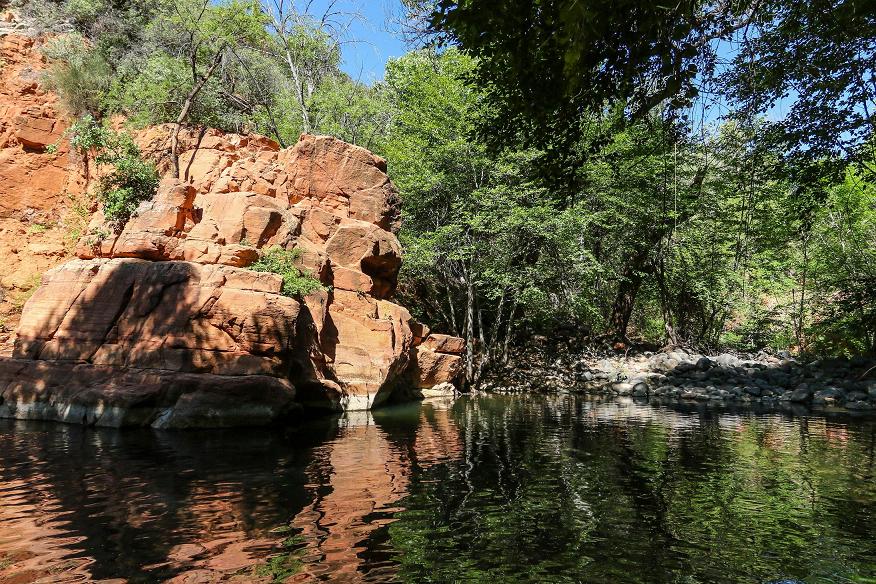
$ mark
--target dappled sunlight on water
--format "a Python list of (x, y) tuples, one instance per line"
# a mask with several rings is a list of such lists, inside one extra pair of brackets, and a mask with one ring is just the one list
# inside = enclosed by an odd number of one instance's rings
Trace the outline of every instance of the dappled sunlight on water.
[(763, 582), (793, 578), (807, 583), (870, 582), (876, 577), (876, 423), (870, 418), (809, 416), (795, 417), (767, 412), (715, 411), (703, 406), (679, 410), (624, 401), (596, 401), (564, 396), (495, 396), (431, 402), (308, 422), (295, 429), (174, 433), (101, 430), (51, 424), (0, 421), (0, 579), (1, 583), (114, 581), (119, 582), (397, 582)]

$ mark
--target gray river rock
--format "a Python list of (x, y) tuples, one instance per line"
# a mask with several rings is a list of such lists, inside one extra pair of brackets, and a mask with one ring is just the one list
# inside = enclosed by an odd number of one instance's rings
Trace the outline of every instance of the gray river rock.
[(641, 399), (700, 401), (722, 403), (754, 403), (792, 407), (840, 408), (857, 412), (876, 412), (876, 362), (860, 359), (799, 360), (785, 353), (731, 354), (706, 355), (680, 349), (656, 353), (644, 352), (633, 355), (594, 355), (583, 349), (576, 350), (567, 343), (558, 342), (552, 347), (530, 347), (514, 356), (508, 368), (494, 374), (485, 385), (486, 390), (509, 392), (530, 390), (534, 387), (543, 391), (566, 391), (598, 395), (630, 396)]

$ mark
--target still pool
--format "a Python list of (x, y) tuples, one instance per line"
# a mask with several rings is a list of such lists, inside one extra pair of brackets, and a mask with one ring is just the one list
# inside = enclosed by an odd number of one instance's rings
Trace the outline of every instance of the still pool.
[(766, 412), (671, 408), (617, 401), (601, 402), (566, 396), (488, 396), (413, 405), (303, 423), (295, 429), (188, 432), (125, 431), (0, 420), (0, 579), (1, 583), (110, 581), (117, 582), (521, 582), (676, 583), (739, 582), (876, 583), (876, 419), (863, 417), (792, 416)]

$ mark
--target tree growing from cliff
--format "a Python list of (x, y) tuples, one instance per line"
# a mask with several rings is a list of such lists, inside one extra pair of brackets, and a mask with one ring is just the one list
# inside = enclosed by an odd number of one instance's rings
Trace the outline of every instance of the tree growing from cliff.
[(153, 25), (160, 28), (158, 34), (166, 39), (167, 47), (175, 47), (185, 55), (190, 71), (190, 76), (172, 134), (170, 145), (174, 176), (179, 178), (179, 163), (178, 140), (182, 125), (187, 122), (201, 92), (233, 50), (248, 44), (258, 44), (265, 41), (264, 17), (257, 3), (236, 0), (214, 5), (208, 0), (171, 0), (172, 11), (170, 18), (157, 20)]

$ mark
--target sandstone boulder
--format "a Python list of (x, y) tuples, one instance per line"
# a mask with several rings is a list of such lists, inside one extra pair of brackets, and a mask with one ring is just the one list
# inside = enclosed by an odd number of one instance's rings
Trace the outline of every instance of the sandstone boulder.
[(444, 383), (453, 382), (461, 372), (463, 360), (461, 356), (465, 348), (463, 339), (446, 335), (436, 334), (430, 334), (423, 343), (416, 347), (416, 365), (414, 369), (414, 377), (416, 386), (423, 389), (432, 388)]
[(0, 417), (53, 421), (110, 427), (147, 426), (164, 429), (206, 428), (265, 425), (282, 421), (298, 410), (294, 388), (287, 380), (258, 375), (238, 377), (208, 374), (188, 374), (152, 369), (121, 368), (83, 363), (66, 363), (9, 359), (0, 361)]
[(123, 367), (147, 368), (188, 373), (202, 372), (225, 375), (286, 375), (292, 351), (300, 345), (296, 328), (300, 303), (279, 294), (281, 283), (279, 276), (220, 266), (208, 266), (185, 262), (155, 262), (127, 259), (75, 260), (46, 273), (41, 286), (28, 302), (19, 327), (13, 357), (21, 359), (80, 362)]
[[(387, 299), (394, 291), (402, 253), (394, 231), (397, 227), (399, 208), (397, 193), (385, 173), (385, 162), (366, 150), (330, 137), (304, 135), (292, 149), (280, 150), (276, 143), (262, 139), (213, 132), (199, 142), (186, 137), (180, 166), (189, 182), (170, 179), (163, 181), (156, 197), (143, 203), (121, 232), (115, 233), (96, 215), (76, 253), (82, 259), (98, 257), (129, 257), (153, 260), (177, 260), (245, 267), (256, 261), (260, 250), (275, 247), (302, 249), (302, 266), (332, 287)], [(161, 128), (146, 131), (139, 140), (144, 150), (158, 156)], [(93, 233), (109, 234), (107, 238), (96, 242)]]
[[(141, 424), (168, 427), (276, 420), (289, 411), (286, 398), (298, 405), (336, 409), (368, 409), (403, 394), (453, 381), (461, 368), (462, 339), (432, 334), (402, 307), (387, 300), (394, 291), (402, 254), (396, 235), (399, 202), (385, 172), (385, 162), (365, 150), (329, 137), (304, 136), (295, 147), (281, 151), (271, 140), (209, 132), (197, 142), (185, 136), (183, 164), (188, 179), (164, 179), (155, 197), (143, 203), (118, 233), (97, 212), (77, 247), (77, 259), (48, 272), (23, 312), (14, 351), (15, 363), (40, 363), (21, 370), (44, 372), (52, 364), (67, 372), (75, 368), (83, 381), (74, 391), (31, 390), (0, 375), (0, 384), (13, 389), (1, 414), (113, 425)], [(246, 270), (266, 248), (300, 249), (301, 268), (321, 280), (326, 288), (298, 300), (281, 295), (281, 276)], [(213, 385), (227, 388), (227, 379), (271, 379), (263, 402), (256, 391), (242, 400), (250, 414), (225, 414), (220, 392), (204, 390), (195, 377), (222, 378)], [(157, 153), (163, 132), (161, 128), (147, 130), (139, 139)], [(168, 389), (178, 375), (184, 392)], [(147, 388), (142, 395), (130, 389), (138, 382)], [(150, 405), (145, 410), (136, 405), (142, 397)], [(100, 412), (112, 401), (111, 414)]]
[[(369, 408), (413, 389), (452, 380), (459, 369), (458, 341), (433, 336), (402, 307), (390, 302), (401, 261), (398, 196), (386, 173), (386, 162), (366, 150), (330, 137), (305, 135), (290, 149), (262, 136), (227, 134), (211, 129), (185, 128), (180, 137), (181, 179), (164, 179), (155, 197), (140, 206), (130, 221), (118, 232), (96, 211), (76, 247), (77, 259), (55, 268), (69, 257), (65, 240), (73, 230), (65, 208), (75, 199), (78, 214), (96, 207), (85, 193), (98, 172), (68, 152), (61, 138), (69, 124), (59, 110), (57, 97), (40, 85), (45, 62), (34, 39), (8, 34), (0, 40), (0, 255), (0, 313), (6, 328), (17, 326), (14, 347), (0, 329), (0, 350), (10, 346), (15, 358), (0, 362), (0, 416), (50, 419), (106, 425), (149, 425), (164, 427), (258, 424), (279, 420), (302, 404), (337, 409)], [(300, 249), (301, 268), (321, 280), (326, 289), (297, 300), (281, 295), (281, 277), (247, 270), (266, 248)], [(170, 124), (137, 131), (133, 138), (163, 176), (170, 173)], [(7, 311), (31, 295), (20, 318)], [(60, 144), (57, 155), (45, 151), (49, 144)]]

